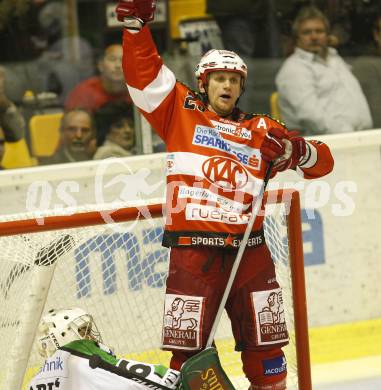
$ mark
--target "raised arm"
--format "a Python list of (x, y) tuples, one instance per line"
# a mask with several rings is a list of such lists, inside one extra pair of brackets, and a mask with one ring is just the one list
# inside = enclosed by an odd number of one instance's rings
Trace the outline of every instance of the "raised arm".
[(141, 0), (136, 0), (124, 1), (120, 0), (116, 9), (119, 20), (123, 21), (125, 27), (123, 34), (123, 69), (128, 89), (133, 101), (162, 138), (165, 138), (165, 125), (170, 119), (173, 109), (173, 102), (175, 98), (176, 90), (176, 78), (172, 71), (167, 68), (159, 55), (146, 22), (153, 19), (153, 15), (155, 7), (155, 1)]

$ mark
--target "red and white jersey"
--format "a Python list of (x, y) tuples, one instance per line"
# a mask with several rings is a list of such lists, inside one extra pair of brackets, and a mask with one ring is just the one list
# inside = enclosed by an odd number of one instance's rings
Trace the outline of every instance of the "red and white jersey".
[[(225, 119), (208, 110), (198, 95), (183, 84), (177, 81), (173, 72), (164, 65), (153, 42), (149, 29), (146, 25), (140, 32), (133, 34), (125, 29), (123, 37), (123, 68), (128, 88), (133, 101), (167, 145), (167, 217), (163, 244), (167, 246), (176, 246), (180, 245), (237, 246), (249, 220), (253, 197), (259, 193), (266, 170), (266, 163), (261, 158), (260, 147), (266, 133), (270, 127), (280, 127), (285, 128), (283, 124), (266, 115), (248, 114), (238, 111), (234, 113), (235, 120)], [(307, 148), (308, 152), (297, 171), (305, 178), (313, 178), (320, 177), (330, 172), (333, 166), (333, 159), (327, 146), (321, 142), (310, 141)], [(253, 228), (252, 245), (261, 244), (263, 239), (261, 232), (263, 218), (257, 218)]]

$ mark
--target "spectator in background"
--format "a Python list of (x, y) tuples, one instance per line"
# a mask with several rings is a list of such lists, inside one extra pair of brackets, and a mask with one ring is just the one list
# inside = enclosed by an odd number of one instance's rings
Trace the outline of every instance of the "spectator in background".
[(372, 128), (372, 121), (368, 105), (365, 97), (358, 82), (351, 72), (348, 66), (333, 48), (328, 47), (329, 22), (323, 13), (315, 7), (302, 7), (294, 21), (292, 29), (296, 47), (293, 54), (284, 62), (276, 77), (276, 85), (279, 92), (279, 106), (282, 120), (287, 123), (289, 128), (301, 130), (305, 134), (343, 133)]
[(74, 28), (69, 26), (69, 13), (68, 6), (63, 2), (53, 1), (45, 4), (41, 9), (38, 16), (41, 31), (40, 36), (34, 37), (35, 46), (39, 45), (41, 49), (44, 49), (38, 61), (44, 74), (44, 90), (56, 93), (62, 105), (66, 99), (69, 92), (80, 82), (90, 77), (95, 74), (94, 52), (92, 47), (87, 40), (79, 36), (77, 32), (69, 31)]
[(222, 37), (225, 49), (228, 50), (233, 50), (238, 54), (244, 56), (251, 56), (254, 54), (255, 46), (255, 33), (253, 19), (254, 19), (255, 1), (251, 0), (237, 0), (233, 1), (229, 0), (220, 0), (217, 2), (213, 0), (207, 0), (207, 13), (213, 15), (221, 29)]
[(353, 72), (359, 81), (368, 102), (373, 120), (373, 127), (376, 128), (381, 129), (381, 13), (378, 13), (374, 21), (373, 28), (373, 37), (375, 45), (368, 56), (360, 57), (353, 62)]
[(102, 159), (110, 157), (124, 157), (136, 154), (135, 145), (135, 135), (132, 106), (124, 102), (111, 102), (106, 104), (96, 111), (94, 116), (97, 132), (97, 141), (98, 147), (93, 159)]
[(289, 53), (289, 37), (288, 33), (290, 20), (294, 18), (296, 9), (303, 5), (309, 0), (218, 0), (207, 0), (207, 13), (213, 15), (217, 22), (220, 28), (225, 49), (237, 52), (239, 55), (247, 57), (281, 57), (285, 52)]
[(33, 36), (39, 31), (38, 17), (38, 13), (42, 3), (34, 0), (23, 1), (7, 0), (2, 0), (0, 3), (0, 35), (1, 61), (8, 62), (26, 61), (35, 59), (40, 54), (40, 50), (34, 45)]
[(76, 108), (83, 108), (93, 112), (108, 102), (122, 100), (130, 104), (131, 100), (124, 81), (122, 69), (122, 45), (118, 44), (112, 44), (106, 48), (102, 57), (98, 63), (99, 76), (95, 76), (83, 81), (74, 88), (70, 93), (65, 103), (65, 109), (68, 110)]
[(4, 155), (5, 149), (5, 142), (16, 142), (23, 138), (25, 134), (25, 122), (23, 117), (15, 105), (8, 98), (5, 93), (4, 83), (5, 81), (5, 69), (0, 66), (0, 169), (4, 169), (1, 164)]
[(62, 118), (60, 128), (61, 136), (60, 145), (55, 154), (49, 157), (41, 159), (40, 163), (44, 165), (71, 162), (84, 161), (92, 159), (96, 148), (96, 134), (93, 119), (91, 114), (85, 110), (81, 109), (75, 109), (66, 112)]

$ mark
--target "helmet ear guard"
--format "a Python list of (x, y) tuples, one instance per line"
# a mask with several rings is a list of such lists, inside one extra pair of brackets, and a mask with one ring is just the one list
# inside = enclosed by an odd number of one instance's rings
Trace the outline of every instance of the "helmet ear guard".
[(76, 340), (87, 339), (91, 339), (98, 342), (102, 342), (101, 336), (91, 315), (79, 308), (75, 308), (56, 311), (53, 309), (41, 319), (37, 336), (39, 343), (39, 354), (45, 358), (50, 357), (59, 348), (66, 344)]

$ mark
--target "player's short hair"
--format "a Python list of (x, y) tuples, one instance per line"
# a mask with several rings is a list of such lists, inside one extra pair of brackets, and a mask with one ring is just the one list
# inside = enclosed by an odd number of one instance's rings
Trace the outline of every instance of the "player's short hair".
[(301, 23), (307, 20), (316, 19), (322, 20), (328, 34), (330, 30), (330, 24), (328, 19), (324, 13), (321, 10), (314, 6), (307, 6), (300, 9), (292, 24), (292, 35), (295, 40), (298, 36), (299, 30)]

